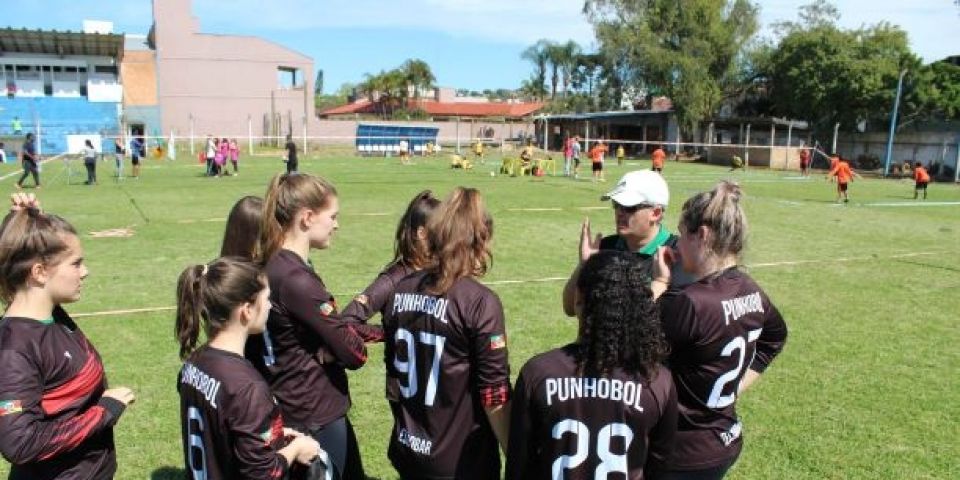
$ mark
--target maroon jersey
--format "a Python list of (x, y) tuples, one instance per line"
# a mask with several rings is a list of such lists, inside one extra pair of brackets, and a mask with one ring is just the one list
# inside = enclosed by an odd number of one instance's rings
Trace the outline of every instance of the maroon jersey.
[[(350, 407), (348, 384), (345, 368), (356, 369), (365, 364), (367, 355), (363, 339), (356, 331), (364, 325), (342, 321), (339, 317), (335, 300), (311, 266), (290, 250), (280, 250), (266, 264), (266, 272), (271, 290), (270, 298), (272, 306), (264, 333), (248, 340), (246, 355), (266, 378), (280, 407), (287, 425), (301, 431), (319, 428), (345, 415)], [(333, 357), (335, 361), (324, 361), (324, 352)]]
[(385, 356), (388, 391), (397, 391), (399, 399), (393, 406), (395, 424), (387, 454), (402, 477), (433, 479), (482, 479), (499, 478), (500, 460), (497, 442), (484, 410), (504, 404), (509, 400), (510, 386), (503, 310), (498, 295), (472, 278), (458, 280), (446, 294), (438, 296), (425, 293), (426, 272), (417, 272), (398, 282), (383, 319), (385, 334)]
[(607, 479), (608, 475), (635, 480), (647, 478), (667, 461), (670, 454), (677, 421), (677, 398), (671, 374), (665, 367), (659, 367), (652, 382), (639, 373), (628, 373), (616, 368), (608, 375), (598, 378), (583, 375), (574, 355), (579, 345), (571, 345), (535, 356), (523, 366), (517, 381), (511, 406), (512, 412), (506, 479)]
[(124, 410), (124, 404), (115, 399), (101, 397), (107, 386), (102, 363), (98, 353), (64, 310), (57, 306), (52, 319), (45, 321), (5, 316), (0, 322), (0, 451), (11, 464), (10, 478), (35, 480), (52, 479), (112, 479), (116, 470), (115, 452), (112, 428)]
[(736, 457), (742, 447), (742, 427), (735, 410), (735, 403), (740, 382), (748, 368), (762, 373), (784, 346), (788, 328), (779, 312), (759, 286), (748, 276), (735, 267), (692, 283), (679, 291), (668, 291), (661, 299), (662, 324), (671, 348), (669, 362), (678, 392), (679, 412), (677, 442), (670, 468), (678, 470), (704, 469), (721, 465)]
[(283, 424), (279, 408), (274, 401), (267, 384), (248, 360), (236, 354), (205, 345), (192, 354), (184, 364), (179, 374), (177, 387), (180, 395), (182, 436), (187, 477), (195, 480), (240, 479), (276, 480), (282, 478), (287, 470), (286, 459), (278, 453), (284, 439)]
[[(360, 323), (365, 323), (376, 314), (385, 315), (388, 302), (392, 299), (397, 283), (405, 277), (417, 271), (399, 263), (393, 263), (386, 268), (365, 290), (354, 298), (343, 310), (341, 317), (346, 321)], [(383, 341), (383, 333), (381, 328), (378, 335), (367, 339), (363, 332), (357, 332), (365, 336), (366, 342)]]

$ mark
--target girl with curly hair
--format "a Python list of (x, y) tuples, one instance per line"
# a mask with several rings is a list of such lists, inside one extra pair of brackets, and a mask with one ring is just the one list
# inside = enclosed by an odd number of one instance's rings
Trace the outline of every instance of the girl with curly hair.
[(575, 343), (535, 356), (523, 366), (515, 387), (506, 473), (506, 479), (605, 478), (610, 474), (620, 474), (629, 479), (653, 479), (670, 454), (677, 421), (677, 396), (671, 374), (661, 363), (669, 352), (660, 324), (659, 312), (644, 273), (634, 254), (606, 249), (594, 255), (585, 264), (578, 279), (575, 304), (579, 323), (579, 334)]

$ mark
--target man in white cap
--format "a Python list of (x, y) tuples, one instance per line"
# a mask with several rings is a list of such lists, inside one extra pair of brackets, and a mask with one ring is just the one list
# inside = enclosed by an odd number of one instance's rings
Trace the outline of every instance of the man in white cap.
[[(589, 219), (585, 219), (582, 225), (579, 254), (579, 263), (563, 289), (563, 307), (568, 316), (575, 316), (575, 298), (576, 286), (581, 267), (591, 256), (601, 250), (618, 250), (636, 252), (641, 264), (650, 275), (654, 256), (661, 246), (674, 247), (677, 238), (661, 225), (669, 199), (669, 192), (666, 182), (658, 172), (644, 170), (629, 172), (622, 177), (613, 190), (601, 197), (602, 201), (611, 201), (614, 212), (617, 234), (605, 237), (598, 233), (595, 237), (591, 234)], [(687, 283), (680, 280), (688, 276), (681, 274), (673, 278), (673, 285)]]

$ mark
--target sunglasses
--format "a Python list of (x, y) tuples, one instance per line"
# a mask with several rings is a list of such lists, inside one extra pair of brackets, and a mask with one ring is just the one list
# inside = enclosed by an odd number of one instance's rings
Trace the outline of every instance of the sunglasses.
[(643, 203), (631, 206), (625, 206), (620, 204), (616, 202), (612, 202), (614, 210), (622, 212), (628, 214), (632, 214), (640, 210), (653, 208), (656, 206), (649, 204), (645, 204)]

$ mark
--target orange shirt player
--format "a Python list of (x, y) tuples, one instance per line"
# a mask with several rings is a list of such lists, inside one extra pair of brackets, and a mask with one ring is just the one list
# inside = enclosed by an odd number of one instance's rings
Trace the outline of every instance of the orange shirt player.
[(836, 176), (837, 184), (837, 201), (839, 202), (842, 196), (844, 204), (845, 203), (849, 202), (847, 190), (848, 190), (848, 184), (852, 181), (855, 176), (861, 179), (860, 175), (853, 171), (848, 162), (844, 160), (837, 154), (835, 165), (828, 174), (828, 180)]
[(915, 182), (915, 186), (914, 199), (917, 199), (920, 191), (923, 190), (923, 199), (927, 200), (927, 187), (931, 179), (929, 174), (920, 162), (916, 162), (913, 170), (913, 174)]
[(666, 156), (666, 154), (662, 147), (658, 147), (651, 155), (652, 159), (652, 170), (662, 173)]

